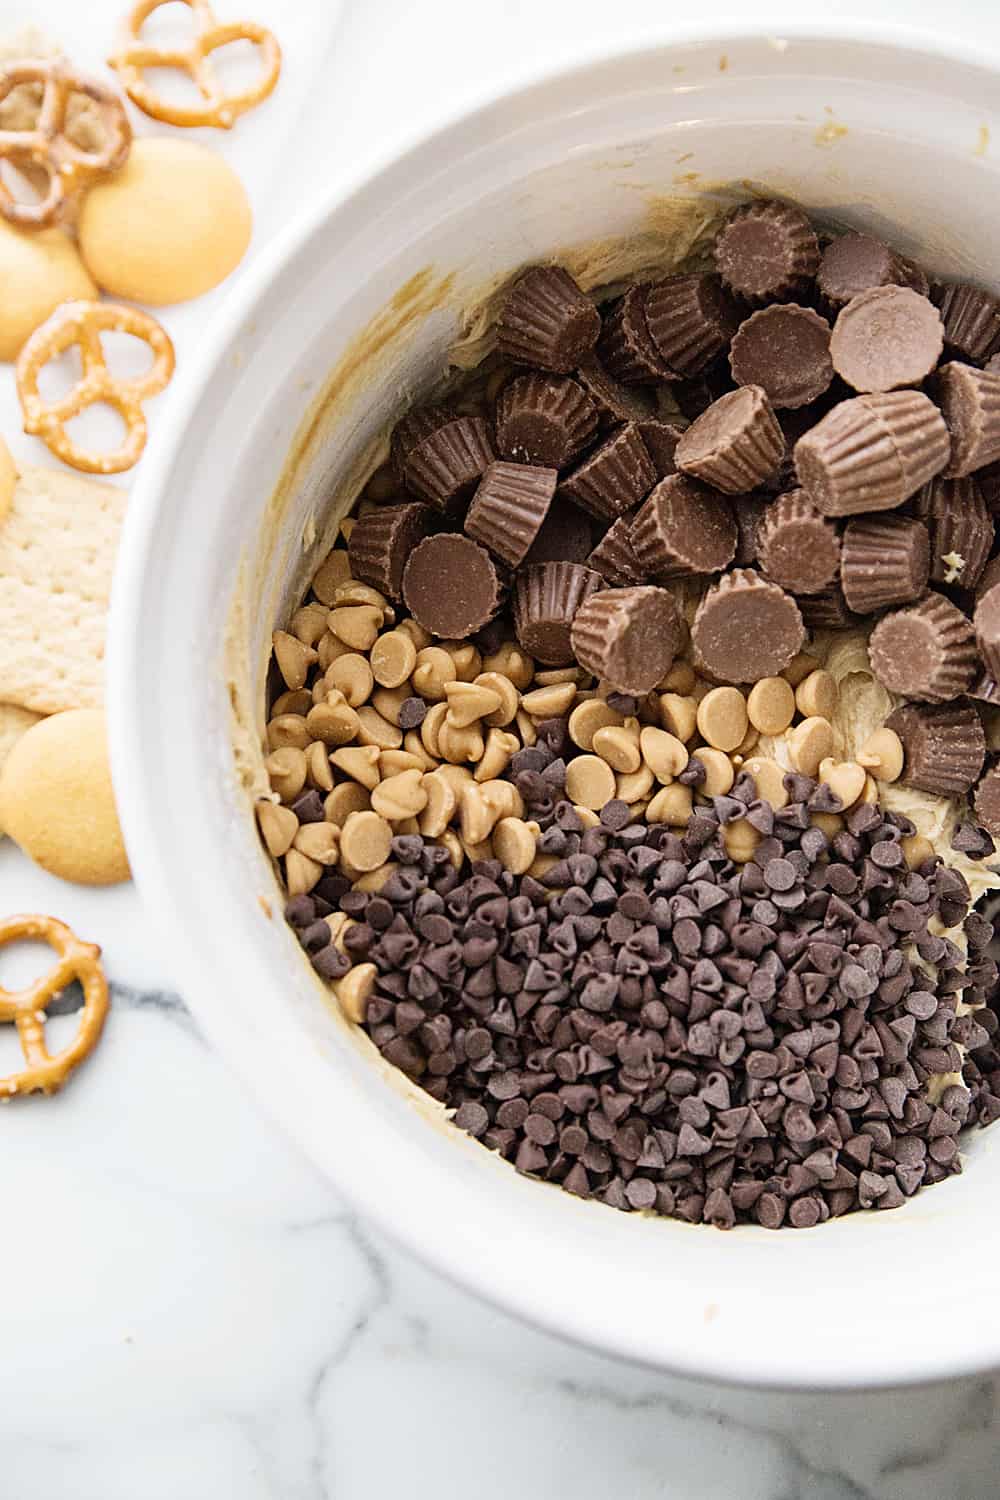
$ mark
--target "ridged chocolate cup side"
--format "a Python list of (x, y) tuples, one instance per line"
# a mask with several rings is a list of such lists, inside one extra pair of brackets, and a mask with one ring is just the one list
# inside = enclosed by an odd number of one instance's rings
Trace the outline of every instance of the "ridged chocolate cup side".
[(872, 288), (887, 285), (912, 285), (912, 271), (908, 263), (885, 243), (867, 235), (849, 233), (833, 239), (824, 250), (816, 277), (817, 286), (824, 299), (833, 307), (843, 306), (858, 294)]
[(678, 469), (727, 494), (746, 493), (756, 488), (776, 472), (785, 453), (784, 437), (765, 393), (761, 387), (748, 385), (728, 393), (717, 400), (685, 431), (675, 450), (675, 462)]
[(1000, 553), (990, 558), (985, 566), (976, 586), (976, 593), (977, 599), (981, 597), (996, 584), (1000, 582)]
[(943, 319), (945, 344), (966, 359), (979, 363), (988, 359), (1000, 341), (1000, 301), (980, 288), (962, 283), (937, 283), (931, 296)]
[(762, 570), (768, 578), (794, 594), (818, 594), (835, 581), (840, 565), (841, 540), (834, 524), (818, 512), (802, 490), (798, 489), (778, 497), (765, 511), (757, 536), (757, 555)]
[(786, 592), (751, 569), (735, 569), (721, 577), (702, 597), (690, 631), (696, 664), (722, 683), (748, 683), (781, 673), (802, 646), (806, 634), (798, 603)]
[(642, 584), (648, 580), (631, 542), (631, 533), (635, 518), (633, 512), (621, 516), (612, 525), (586, 559), (586, 565), (601, 575), (608, 585), (616, 587)]
[(809, 287), (820, 265), (819, 245), (810, 221), (800, 208), (777, 200), (756, 200), (739, 207), (730, 214), (719, 229), (713, 249), (716, 266), (726, 287), (735, 295), (754, 305), (791, 298)]
[(650, 286), (645, 299), (646, 323), (653, 342), (668, 367), (678, 374), (688, 377), (697, 375), (726, 348), (739, 320), (735, 305), (723, 288), (719, 276), (708, 273), (694, 273), (671, 276)]
[(443, 511), (451, 511), (466, 498), (495, 458), (488, 423), (481, 417), (461, 416), (440, 427), (410, 449), (404, 468), (404, 482), (412, 493)]
[(962, 477), (1000, 459), (1000, 375), (953, 361), (940, 367), (935, 378), (935, 393), (951, 438), (951, 458), (943, 471), (946, 477)]
[(604, 319), (601, 335), (597, 344), (597, 355), (609, 373), (625, 385), (652, 383), (676, 378), (676, 373), (661, 355), (651, 336), (646, 320), (645, 303), (649, 283), (633, 284)]
[(605, 590), (586, 599), (577, 612), (571, 634), (573, 651), (579, 664), (619, 692), (643, 696), (651, 691), (670, 669), (683, 640), (683, 629), (679, 609), (672, 595), (665, 589), (646, 586)]
[(983, 663), (987, 671), (995, 680), (1000, 681), (1000, 584), (996, 584), (979, 597), (973, 617), (976, 642)]
[(535, 539), (549, 509), (558, 480), (558, 471), (552, 468), (514, 464), (498, 461), (487, 469), (472, 500), (463, 525), (465, 532), (486, 547), (492, 554), (511, 567), (517, 567), (522, 562)]
[(885, 688), (902, 696), (928, 702), (946, 702), (964, 694), (973, 681), (978, 663), (973, 623), (944, 596), (931, 592), (917, 604), (884, 616), (875, 627), (869, 640), (869, 657), (873, 675)]
[(798, 601), (804, 622), (810, 631), (857, 629), (865, 623), (862, 616), (852, 611), (845, 598), (841, 584), (836, 583), (817, 594), (801, 596)]
[(573, 460), (596, 436), (598, 423), (597, 409), (581, 385), (570, 377), (530, 373), (516, 378), (503, 388), (497, 400), (495, 427), (497, 447), (501, 456), (509, 461), (561, 468)]
[(732, 511), (737, 527), (737, 544), (733, 562), (738, 567), (751, 567), (757, 560), (760, 527), (769, 504), (769, 497), (763, 494), (753, 493), (736, 497), (732, 500)]
[(576, 376), (597, 409), (601, 428), (611, 427), (623, 422), (644, 422), (656, 419), (656, 400), (649, 391), (641, 387), (629, 387), (614, 378), (595, 355), (590, 355), (577, 367)]
[(950, 450), (948, 433), (940, 412), (926, 396), (912, 390), (860, 396), (839, 403), (795, 444), (794, 459), (798, 480), (816, 507), (825, 515), (848, 515), (896, 508), (945, 467)]
[(685, 429), (685, 425), (663, 420), (648, 420), (635, 423), (645, 445), (655, 471), (657, 481), (677, 472), (674, 457), (676, 446)]
[(977, 823), (984, 828), (994, 837), (1000, 836), (1000, 768), (994, 767), (981, 778), (976, 787), (973, 799), (973, 806)]
[(909, 703), (899, 706), (885, 722), (900, 738), (904, 751), (904, 766), (901, 779), (906, 784), (938, 796), (959, 797), (967, 794), (980, 775), (985, 760), (986, 744), (982, 723), (976, 711), (966, 703), (939, 705)]
[(454, 406), (446, 403), (413, 409), (396, 423), (390, 438), (390, 458), (394, 473), (399, 482), (403, 483), (406, 463), (411, 451), (425, 439), (460, 415)]
[(830, 386), (834, 372), (830, 354), (830, 324), (813, 309), (791, 304), (774, 304), (758, 310), (740, 324), (731, 342), (729, 359), (733, 377), (739, 385), (760, 385), (776, 409), (798, 409), (818, 399)]
[(861, 615), (920, 599), (926, 589), (930, 571), (930, 549), (927, 528), (920, 520), (890, 514), (855, 517), (847, 523), (842, 540), (841, 563), (841, 587), (849, 608)]
[(572, 664), (574, 657), (570, 636), (572, 624), (586, 598), (606, 587), (600, 574), (585, 566), (566, 562), (553, 562), (521, 567), (516, 577), (513, 601), (515, 635), (526, 653), (548, 666), (558, 667)]
[(626, 424), (607, 439), (561, 482), (559, 495), (605, 523), (637, 507), (656, 482), (656, 472), (636, 425)]
[(348, 544), (351, 572), (354, 577), (398, 601), (401, 597), (403, 571), (410, 552), (433, 528), (437, 520), (435, 512), (427, 505), (416, 501), (394, 506), (381, 506), (356, 519)]
[(685, 576), (700, 576), (718, 572), (728, 566), (735, 556), (738, 534), (732, 507), (722, 495), (679, 473), (661, 481), (653, 490), (637, 514), (631, 533), (631, 542), (642, 571), (647, 578), (661, 582)]
[(972, 589), (978, 584), (994, 542), (994, 523), (974, 476), (948, 480), (938, 476), (919, 492), (913, 502), (914, 513), (926, 524), (930, 545), (930, 577), (936, 581)]
[(515, 361), (558, 373), (570, 373), (595, 345), (601, 330), (601, 320), (597, 309), (563, 268), (555, 266), (536, 266), (528, 269), (518, 278), (506, 295), (497, 326), (497, 340), (500, 351)]

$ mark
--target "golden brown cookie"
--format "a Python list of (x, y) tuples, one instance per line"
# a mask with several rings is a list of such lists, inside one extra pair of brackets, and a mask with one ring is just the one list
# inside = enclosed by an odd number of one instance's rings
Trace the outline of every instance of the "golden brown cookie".
[(12, 361), (31, 332), (63, 301), (96, 298), (97, 289), (72, 241), (61, 229), (49, 229), (33, 232), (18, 230), (0, 218), (0, 287), (4, 288), (0, 301), (0, 361)]
[(54, 715), (35, 724), (16, 744), (0, 774), (0, 823), (26, 854), (51, 874), (84, 885), (105, 885), (127, 880), (130, 872), (114, 801), (103, 712), (95, 710), (78, 710)]
[(253, 224), (250, 207), (242, 182), (222, 156), (204, 146), (171, 137), (137, 139), (123, 169), (91, 190), (81, 206), (78, 228), (80, 249), (88, 270), (105, 292), (154, 305), (166, 305), (188, 300), (213, 288), (235, 269), (247, 249)]

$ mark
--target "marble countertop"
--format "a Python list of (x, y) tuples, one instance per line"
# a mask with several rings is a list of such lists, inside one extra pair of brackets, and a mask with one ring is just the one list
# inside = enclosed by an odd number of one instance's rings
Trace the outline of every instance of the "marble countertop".
[[(523, 1326), (460, 1293), (371, 1233), (258, 1112), (199, 1035), (172, 983), (154, 917), (131, 887), (90, 893), (44, 877), (5, 842), (0, 845), (0, 910), (51, 910), (103, 945), (115, 995), (112, 1015), (97, 1053), (60, 1097), (32, 1099), (4, 1111), (0, 1182), (6, 1218), (0, 1244), (4, 1354), (0, 1376), (0, 1496), (8, 1500), (373, 1500), (398, 1494), (426, 1500), (468, 1483), (479, 1500), (624, 1497), (644, 1500), (991, 1500), (1000, 1450), (1000, 1379), (982, 1378), (902, 1393), (792, 1396), (700, 1385), (601, 1359)], [(365, 160), (495, 80), (600, 42), (664, 29), (662, 0), (635, 0), (624, 18), (596, 0), (498, 0), (489, 8), (463, 0), (295, 0), (220, 0), (218, 10), (273, 22), (287, 48), (287, 71), (270, 129), (221, 142), (250, 183), (262, 237), (309, 189), (303, 173), (282, 172), (281, 192), (268, 190), (264, 173), (304, 154), (287, 140), (322, 140), (330, 174)], [(7, 0), (2, 23), (35, 20), (96, 65), (120, 0), (50, 0), (34, 6)], [(851, 6), (828, 0), (821, 12), (947, 25), (1000, 46), (1000, 24), (986, 0), (952, 0), (946, 15), (917, 0)], [(672, 17), (739, 16), (743, 7), (672, 0)], [(16, 432), (8, 373), (0, 370), (0, 431)], [(181, 345), (195, 318), (169, 322)], [(4, 983), (27, 974), (3, 956)], [(771, 5), (776, 22), (804, 8)], [(0, 1035), (0, 1071), (12, 1061)]]

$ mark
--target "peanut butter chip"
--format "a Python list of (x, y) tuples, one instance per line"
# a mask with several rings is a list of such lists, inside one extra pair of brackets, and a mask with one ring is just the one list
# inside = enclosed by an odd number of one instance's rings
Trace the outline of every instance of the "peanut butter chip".
[(929, 859), (933, 857), (935, 851), (929, 840), (923, 835), (916, 834), (903, 837), (900, 844), (908, 869), (913, 870), (917, 869)]
[(794, 689), (811, 673), (820, 667), (820, 662), (809, 653), (801, 652), (796, 654), (781, 674)]
[(303, 606), (293, 615), (290, 625), (290, 632), (307, 646), (316, 647), (327, 630), (328, 609), (322, 604), (314, 602)]
[(292, 847), (285, 856), (285, 883), (289, 896), (305, 894), (312, 890), (324, 873), (324, 866)]
[(257, 802), (255, 809), (259, 828), (269, 853), (274, 858), (279, 858), (285, 855), (290, 848), (299, 828), (298, 820), (290, 808), (273, 803), (264, 798)]
[(267, 739), (269, 748), (273, 751), (288, 747), (293, 747), (304, 751), (315, 737), (310, 731), (305, 716), (286, 714), (271, 719), (267, 726)]
[(796, 696), (789, 682), (784, 677), (768, 677), (760, 680), (753, 686), (747, 698), (747, 711), (750, 724), (759, 732), (771, 736), (783, 733), (793, 721), (796, 704)]
[(433, 637), (411, 617), (406, 617), (400, 622), (398, 629), (409, 636), (413, 642), (418, 653), (422, 650), (430, 647), (433, 641)]
[(723, 751), (709, 747), (697, 749), (693, 754), (704, 767), (706, 774), (705, 778), (698, 790), (708, 797), (724, 795), (731, 789), (735, 779), (735, 773), (731, 760)]
[(328, 693), (325, 701), (314, 706), (306, 717), (305, 721), (311, 740), (319, 740), (328, 745), (339, 746), (347, 745), (358, 736), (360, 727), (359, 716), (346, 700), (343, 693), (335, 689)]
[(676, 782), (661, 789), (650, 801), (646, 810), (646, 820), (651, 823), (665, 823), (671, 826), (685, 826), (692, 813), (693, 798), (691, 789)]
[(417, 648), (409, 635), (400, 630), (394, 630), (379, 636), (371, 649), (370, 660), (374, 680), (381, 686), (389, 688), (399, 687), (410, 677), (415, 667), (417, 658)]
[(314, 741), (305, 752), (308, 783), (317, 790), (328, 792), (333, 788), (333, 779), (329, 756), (326, 746), (320, 741)]
[(329, 793), (324, 802), (324, 813), (326, 821), (342, 826), (351, 813), (364, 811), (370, 809), (370, 798), (368, 790), (357, 781), (340, 783)]
[(616, 798), (632, 806), (648, 797), (653, 788), (655, 780), (654, 775), (649, 766), (644, 763), (633, 773), (619, 774), (616, 778)]
[(722, 830), (722, 840), (727, 853), (735, 863), (747, 863), (753, 856), (761, 840), (761, 834), (745, 819), (740, 818), (724, 826)]
[(370, 791), (378, 785), (380, 779), (379, 764), (379, 751), (377, 746), (355, 746), (339, 748), (331, 756), (331, 762), (335, 767)]
[(857, 755), (857, 762), (868, 771), (876, 781), (891, 783), (897, 780), (902, 773), (904, 761), (904, 752), (902, 743), (898, 735), (892, 729), (883, 727), (871, 734)]
[(378, 765), (380, 776), (383, 780), (405, 771), (416, 769), (422, 774), (428, 769), (423, 756), (414, 755), (405, 749), (381, 751), (378, 758)]
[(342, 979), (333, 983), (333, 990), (341, 1010), (346, 1019), (356, 1024), (363, 1024), (366, 1018), (368, 1002), (372, 994), (377, 976), (376, 966), (371, 961), (353, 966)]
[(372, 810), (350, 814), (343, 825), (341, 837), (341, 857), (353, 868), (362, 872), (374, 871), (388, 860), (391, 846), (392, 830), (390, 823)]
[(771, 804), (772, 808), (779, 809), (788, 804), (788, 793), (784, 786), (784, 769), (776, 762), (763, 757), (756, 757), (746, 760), (742, 769), (753, 777), (759, 797)]
[(420, 832), (426, 837), (439, 838), (456, 812), (458, 804), (458, 794), (456, 789), (447, 778), (436, 773), (428, 773), (424, 775), (422, 784), (427, 798), (425, 806), (418, 819)]
[(293, 842), (294, 848), (311, 859), (324, 866), (335, 864), (338, 857), (340, 841), (340, 828), (333, 824), (324, 821), (303, 825), (298, 831)]
[(451, 657), (456, 671), (460, 680), (470, 682), (482, 671), (482, 658), (477, 648), (471, 642), (455, 640), (441, 640), (440, 645)]
[(330, 552), (313, 577), (312, 589), (320, 603), (327, 606), (332, 606), (337, 587), (350, 579), (350, 565), (348, 552), (342, 548)]
[(412, 672), (412, 681), (414, 692), (426, 700), (437, 701), (444, 699), (447, 685), (458, 680), (455, 664), (449, 653), (439, 646), (429, 646), (418, 651), (415, 666)]
[(475, 780), (482, 782), (500, 777), (509, 764), (514, 754), (521, 748), (520, 743), (516, 736), (498, 728), (491, 728), (486, 737), (484, 753), (475, 771)]
[(485, 741), (477, 724), (459, 728), (450, 723), (446, 712), (446, 716), (438, 731), (438, 743), (441, 756), (453, 765), (461, 765), (466, 762), (478, 762), (485, 752)]
[(531, 657), (524, 653), (513, 642), (505, 642), (498, 651), (483, 660), (483, 670), (489, 672), (497, 672), (509, 679), (517, 690), (524, 692), (529, 686), (534, 676), (534, 663)]
[(357, 708), (367, 701), (372, 691), (374, 684), (373, 672), (367, 659), (358, 653), (348, 652), (333, 663), (325, 675), (325, 681), (330, 689), (339, 691), (351, 707)]
[(423, 786), (423, 773), (418, 769), (408, 769), (381, 781), (371, 794), (372, 810), (388, 820), (394, 822), (419, 815), (427, 805), (427, 793)]
[(422, 742), (427, 752), (436, 761), (440, 760), (442, 754), (439, 743), (439, 733), (447, 715), (447, 703), (439, 702), (434, 704), (426, 714), (419, 731)]
[(799, 713), (806, 717), (820, 716), (832, 720), (837, 708), (839, 695), (836, 683), (831, 674), (821, 669), (817, 669), (807, 675), (795, 690), (795, 700)]
[(566, 773), (565, 789), (568, 800), (598, 811), (615, 796), (615, 778), (610, 766), (596, 755), (584, 754), (570, 761)]
[(593, 751), (615, 771), (623, 773), (632, 773), (639, 769), (642, 758), (639, 747), (634, 737), (622, 726), (607, 726), (596, 731), (593, 737), (592, 744)]
[(663, 729), (646, 725), (640, 731), (640, 745), (642, 758), (659, 782), (667, 784), (684, 770), (688, 763), (688, 752), (681, 739)]
[(353, 650), (369, 652), (376, 640), (383, 621), (383, 612), (380, 607), (370, 604), (356, 604), (334, 607), (328, 616), (329, 630)]
[(810, 825), (819, 828), (828, 839), (832, 839), (838, 832), (842, 831), (845, 825), (844, 820), (839, 814), (819, 812), (813, 812), (810, 816)]
[(690, 695), (696, 686), (697, 680), (696, 674), (689, 664), (682, 662), (673, 665), (659, 686), (662, 691), (674, 693), (680, 695)]
[(622, 715), (611, 708), (602, 699), (594, 698), (579, 703), (573, 708), (568, 721), (568, 731), (571, 739), (579, 748), (587, 752), (593, 749), (594, 736), (599, 730), (611, 727), (621, 727), (624, 721)]
[(673, 692), (664, 692), (659, 699), (659, 711), (662, 727), (686, 744), (694, 736), (697, 725), (697, 714), (698, 702), (694, 697)]
[(448, 707), (448, 723), (458, 729), (466, 728), (501, 708), (501, 696), (489, 687), (459, 680), (448, 684), (445, 690)]
[(271, 709), (271, 717), (275, 718), (286, 714), (300, 716), (307, 714), (314, 701), (312, 693), (308, 688), (297, 690), (288, 690), (275, 699)]
[(275, 631), (272, 636), (274, 656), (287, 687), (292, 690), (304, 688), (309, 669), (319, 658), (315, 649), (299, 640), (296, 636), (283, 631)]
[(473, 781), (469, 781), (463, 788), (459, 801), (460, 832), (464, 842), (471, 845), (479, 844), (489, 837), (497, 820), (498, 813), (490, 804), (481, 787)]
[(524, 874), (535, 860), (537, 844), (536, 836), (526, 822), (519, 818), (507, 817), (497, 823), (493, 833), (493, 846), (496, 857), (507, 870), (516, 875)]
[(503, 728), (513, 721), (517, 713), (521, 695), (510, 679), (497, 672), (484, 672), (476, 676), (473, 683), (477, 686), (487, 688), (496, 694), (500, 700), (500, 707), (484, 716), (484, 721), (489, 727)]
[(568, 712), (576, 697), (577, 685), (574, 680), (536, 689), (523, 695), (521, 702), (522, 709), (536, 718), (549, 718), (563, 715)]
[(824, 758), (819, 767), (819, 780), (828, 786), (840, 800), (845, 810), (853, 806), (862, 795), (865, 788), (866, 774), (865, 769), (855, 762), (836, 763), (832, 758)]
[(265, 760), (265, 768), (272, 788), (285, 804), (295, 800), (304, 788), (308, 768), (308, 764), (305, 751), (294, 746), (286, 746), (272, 752)]
[(714, 748), (727, 751), (735, 749), (745, 737), (748, 725), (747, 705), (742, 693), (736, 687), (718, 687), (709, 691), (697, 706), (697, 727), (703, 738)]
[(357, 710), (358, 727), (357, 738), (362, 745), (373, 745), (381, 749), (399, 749), (402, 744), (402, 732), (371, 705), (366, 705)]
[(789, 753), (795, 769), (805, 775), (816, 777), (821, 762), (831, 756), (834, 743), (833, 729), (829, 721), (822, 717), (810, 717), (805, 719), (788, 734)]

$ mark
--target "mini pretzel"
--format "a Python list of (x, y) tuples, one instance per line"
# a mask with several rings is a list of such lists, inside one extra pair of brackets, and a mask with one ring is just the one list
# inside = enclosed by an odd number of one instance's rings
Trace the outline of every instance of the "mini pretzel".
[[(53, 1093), (61, 1087), (70, 1074), (93, 1049), (100, 1036), (109, 1005), (107, 982), (100, 961), (100, 947), (80, 941), (68, 926), (54, 918), (42, 915), (18, 915), (0, 921), (0, 946), (21, 940), (45, 940), (58, 954), (58, 962), (44, 975), (23, 991), (10, 991), (0, 986), (0, 1021), (15, 1022), (27, 1068), (0, 1078), (0, 1100), (33, 1092)], [(46, 1048), (44, 1031), (45, 1009), (75, 979), (79, 979), (85, 997), (76, 1034), (68, 1047), (52, 1056)]]
[[(138, 35), (144, 23), (157, 8), (171, 0), (138, 0), (124, 24), (122, 46), (108, 61), (118, 71), (128, 96), (146, 115), (176, 126), (212, 126), (231, 129), (236, 118), (266, 98), (276, 86), (281, 66), (281, 51), (276, 38), (268, 29), (253, 22), (218, 23), (208, 0), (183, 0), (191, 9), (197, 26), (191, 44), (185, 48), (165, 48), (143, 42)], [(214, 50), (240, 39), (249, 41), (262, 51), (262, 74), (253, 86), (237, 93), (225, 93), (208, 58)], [(143, 70), (152, 67), (179, 67), (191, 77), (205, 100), (201, 105), (174, 104), (155, 91), (144, 79)]]
[[(48, 189), (40, 202), (30, 203), (16, 199), (7, 184), (0, 179), (0, 215), (21, 228), (43, 228), (66, 218), (81, 191), (96, 179), (117, 169), (126, 161), (131, 141), (131, 129), (121, 99), (101, 82), (76, 73), (59, 59), (52, 61), (29, 61), (0, 66), (0, 103), (20, 84), (41, 84), (42, 97), (37, 119), (32, 129), (0, 130), (0, 159), (10, 160), (15, 166), (46, 175)], [(103, 145), (90, 151), (73, 142), (67, 133), (67, 111), (71, 96), (84, 95), (96, 105), (102, 126)]]
[[(61, 304), (27, 339), (18, 356), (16, 370), (18, 391), (23, 411), (25, 432), (40, 437), (57, 457), (73, 467), (89, 473), (108, 474), (124, 471), (137, 463), (146, 443), (147, 425), (141, 402), (165, 388), (174, 370), (174, 350), (168, 334), (151, 316), (137, 309), (116, 304), (76, 301)], [(119, 449), (97, 454), (81, 447), (69, 437), (65, 424), (89, 406), (104, 402), (118, 411), (128, 431)], [(149, 344), (155, 356), (146, 374), (132, 379), (116, 379), (108, 369), (100, 340), (101, 330), (128, 332)], [(74, 345), (80, 349), (83, 377), (61, 398), (47, 405), (39, 393), (38, 382), (42, 367)]]

